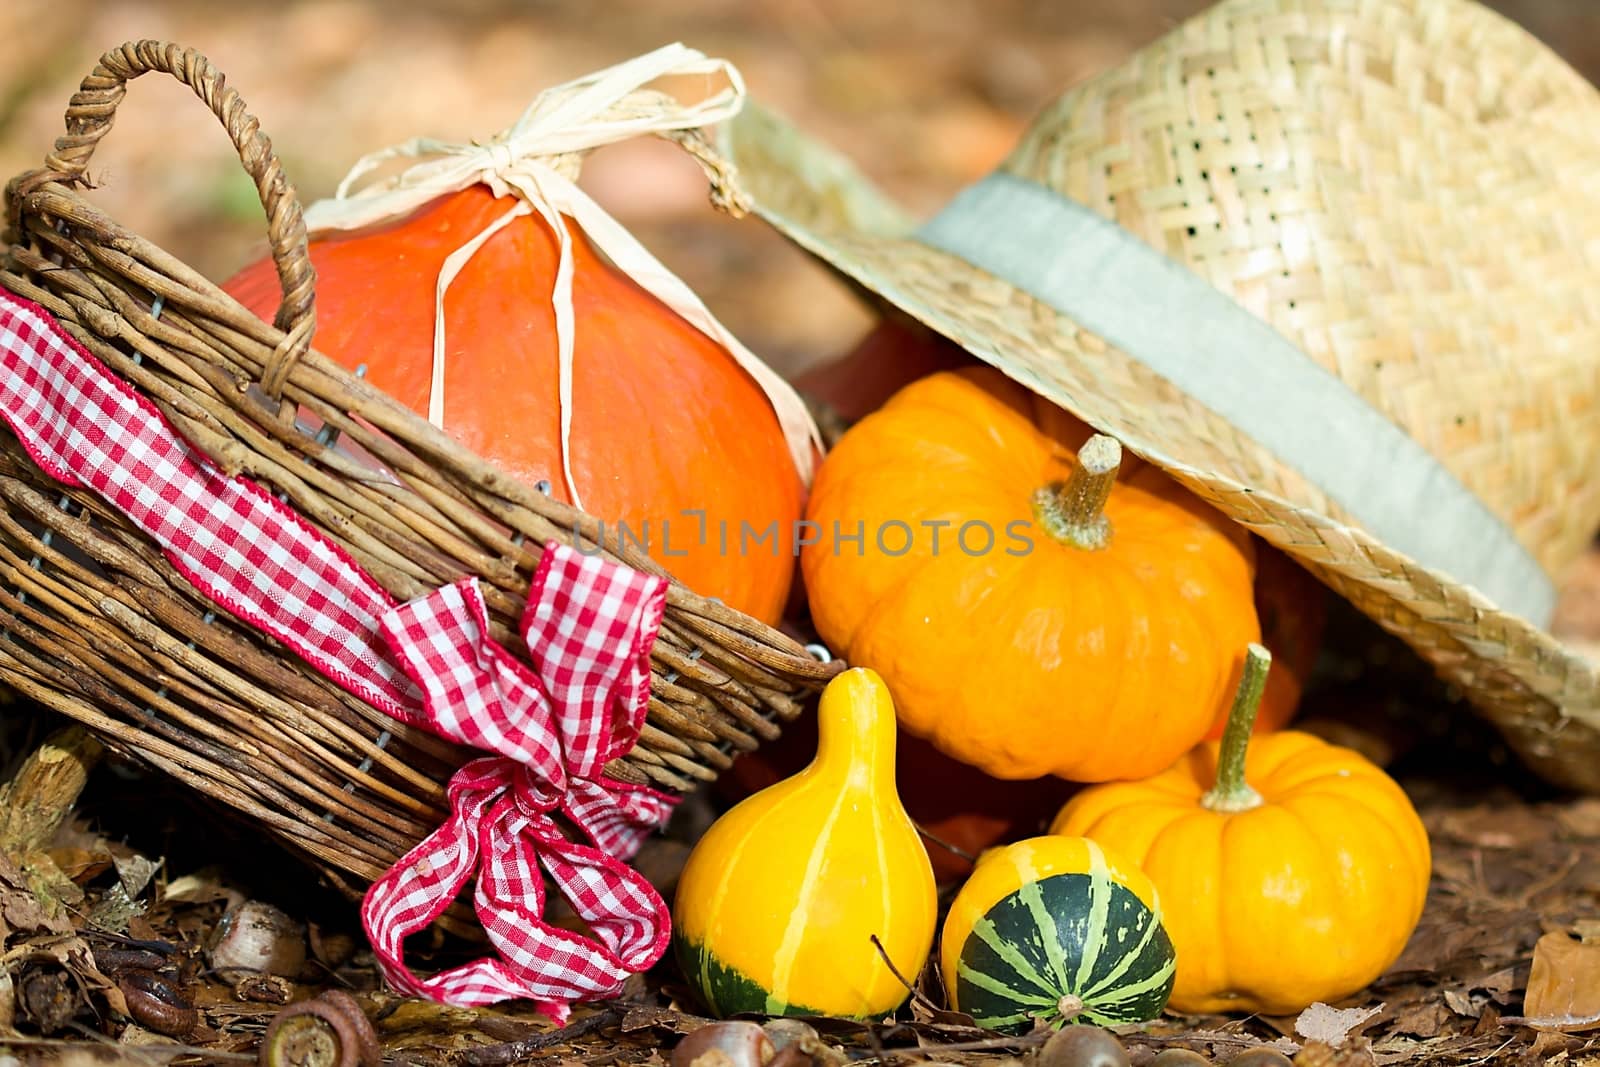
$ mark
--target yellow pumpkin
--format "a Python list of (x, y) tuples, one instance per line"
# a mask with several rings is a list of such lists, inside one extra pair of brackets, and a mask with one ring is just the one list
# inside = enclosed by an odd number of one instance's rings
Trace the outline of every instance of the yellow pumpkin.
[(895, 792), (895, 709), (884, 681), (871, 670), (852, 668), (835, 677), (824, 690), (818, 711), (819, 740), (816, 757), (806, 769), (745, 799), (719, 818), (695, 846), (680, 877), (674, 904), (674, 947), (681, 971), (715, 1015), (745, 1012), (866, 1018), (894, 1011), (909, 993), (884, 960), (885, 954), (903, 976), (919, 974), (932, 948), (937, 912), (935, 880), (927, 851)]
[(1250, 537), (1151, 465), (1131, 463), (1120, 481), (1121, 449), (1110, 437), (1091, 436), (1083, 425), (989, 367), (936, 373), (909, 385), (845, 433), (818, 471), (808, 509), (812, 540), (800, 560), (814, 623), (821, 637), (849, 662), (878, 670), (890, 686), (905, 730), (998, 779), (1029, 779), (1051, 774), (1073, 781), (1101, 781), (1154, 774), (1199, 741), (1225, 710), (1243, 646), (1261, 636), (1253, 601), (1254, 551)]
[(1253, 645), (1223, 740), (1202, 745), (1172, 767), (1145, 781), (1092, 786), (1062, 807), (1051, 833), (1089, 837), (1127, 856), (1148, 875), (1162, 897), (1165, 925), (1177, 951), (1178, 967), (1170, 1004), (1177, 1011), (1295, 1013), (1317, 1001), (1331, 1002), (1363, 989), (1399, 957), (1421, 914), (1430, 876), (1431, 856), (1426, 829), (1400, 786), (1364, 757), (1296, 730), (1249, 737), (1270, 661), (1265, 649)]

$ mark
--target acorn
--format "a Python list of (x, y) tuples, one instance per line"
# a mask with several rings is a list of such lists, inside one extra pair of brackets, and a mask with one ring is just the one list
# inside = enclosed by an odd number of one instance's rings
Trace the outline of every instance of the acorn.
[(298, 977), (306, 961), (306, 934), (304, 925), (272, 905), (253, 900), (244, 902), (228, 910), (216, 926), (209, 950), (211, 967), (217, 971), (243, 971), (271, 974), (293, 979)]
[(808, 1045), (821, 1039), (815, 1028), (801, 1020), (787, 1017), (780, 1017), (766, 1022), (762, 1028), (776, 1050), (780, 1051), (792, 1045)]
[(774, 1044), (760, 1025), (747, 1021), (721, 1021), (702, 1026), (685, 1036), (673, 1050), (671, 1061), (673, 1067), (765, 1067), (777, 1053)]
[(1203, 1055), (1190, 1049), (1180, 1048), (1172, 1048), (1164, 1050), (1155, 1056), (1148, 1067), (1210, 1067), (1211, 1061)]
[(1291, 1060), (1283, 1053), (1275, 1049), (1263, 1047), (1257, 1047), (1241, 1052), (1228, 1061), (1226, 1067), (1292, 1067)]
[(796, 1018), (780, 1017), (765, 1022), (763, 1028), (777, 1051), (776, 1056), (768, 1063), (768, 1067), (844, 1067), (846, 1060), (844, 1053), (824, 1042), (814, 1027)]
[(1068, 1025), (1060, 1030), (1047, 1041), (1038, 1054), (1038, 1067), (1131, 1067), (1131, 1061), (1120, 1040), (1107, 1030), (1089, 1025)]

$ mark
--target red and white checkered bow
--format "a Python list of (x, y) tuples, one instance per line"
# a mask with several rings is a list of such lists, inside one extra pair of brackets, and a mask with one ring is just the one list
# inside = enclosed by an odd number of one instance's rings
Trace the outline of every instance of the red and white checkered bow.
[[(622, 864), (672, 811), (672, 797), (604, 779), (602, 765), (632, 748), (645, 718), (650, 681), (648, 656), (664, 606), (666, 582), (551, 543), (540, 560), (521, 625), (534, 667), (531, 671), (488, 637), (486, 609), (475, 578), (399, 605), (350, 556), (252, 481), (227, 475), (173, 431), (153, 405), (112, 374), (36, 305), (0, 290), (0, 413), (39, 467), (65, 485), (92, 488), (155, 540), (180, 574), (231, 614), (273, 636), (344, 688), (395, 717), (497, 754), (466, 764), (449, 784), (452, 817), (370, 888), (362, 914), (387, 978), (401, 990), (467, 1006), (525, 996), (560, 1020), (573, 1000), (613, 995), (627, 976), (659, 960), (670, 934), (667, 907), (649, 883)], [(422, 981), (405, 969), (402, 940), (431, 922), (476, 873), (476, 909), (500, 954)], [(541, 863), (596, 935), (586, 939), (543, 923)], [(566, 839), (551, 816), (559, 811), (588, 836), (592, 845)]]
[[(531, 673), (487, 635), (487, 614), (476, 579), (468, 579), (392, 610), (381, 622), (383, 633), (423, 692), (426, 723), (443, 736), (500, 753), (464, 766), (450, 782), (451, 818), (371, 887), (363, 901), (363, 920), (385, 976), (399, 990), (463, 1005), (491, 1003), (511, 997), (533, 998), (550, 1016), (564, 1017), (567, 1001), (615, 994), (629, 974), (646, 969), (662, 955), (671, 930), (660, 897), (647, 881), (615, 857), (630, 856), (672, 809), (668, 797), (600, 779), (604, 762), (630, 750), (645, 719), (650, 682), (649, 649), (664, 606), (665, 582), (555, 545), (547, 549), (535, 574), (521, 628), (536, 669)], [(480, 866), (474, 904), (488, 936), (502, 954), (421, 980), (404, 968), (402, 939), (432, 923)], [(594, 941), (544, 923), (541, 863), (595, 934)], [(558, 810), (586, 833), (598, 848), (569, 842), (548, 813)]]

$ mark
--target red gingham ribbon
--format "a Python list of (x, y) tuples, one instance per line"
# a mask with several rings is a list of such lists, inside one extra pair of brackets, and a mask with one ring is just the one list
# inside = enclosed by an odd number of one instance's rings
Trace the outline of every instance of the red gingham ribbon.
[[(93, 489), (154, 539), (180, 574), (231, 614), (273, 636), (346, 690), (397, 718), (497, 754), (461, 767), (450, 783), (451, 818), (375, 883), (363, 904), (363, 918), (386, 977), (401, 990), (466, 1006), (525, 996), (561, 1020), (571, 1000), (613, 995), (628, 974), (651, 966), (665, 950), (670, 925), (666, 906), (651, 885), (622, 863), (671, 812), (671, 797), (604, 779), (602, 765), (632, 748), (645, 718), (650, 682), (648, 655), (664, 605), (666, 581), (551, 543), (540, 560), (520, 628), (535, 668), (530, 671), (491, 639), (477, 579), (468, 579), (399, 606), (350, 556), (251, 480), (228, 476), (173, 431), (157, 409), (86, 351), (43, 308), (0, 290), (0, 414), (39, 467), (64, 485)], [(430, 923), (476, 873), (476, 909), (500, 955), (421, 981), (404, 968), (403, 938)], [(592, 940), (544, 924), (541, 864), (596, 934)], [(558, 810), (589, 837), (591, 846), (566, 839), (550, 815)]]
[[(630, 750), (645, 719), (650, 682), (649, 649), (664, 607), (665, 581), (557, 546), (541, 557), (520, 627), (536, 668), (531, 672), (488, 637), (487, 612), (475, 577), (398, 607), (382, 620), (383, 633), (424, 693), (425, 721), (444, 736), (501, 754), (468, 763), (450, 782), (451, 818), (368, 889), (361, 914), (384, 975), (397, 990), (462, 1005), (485, 1004), (513, 997), (536, 999), (546, 1013), (564, 1020), (567, 1002), (615, 994), (629, 974), (646, 969), (662, 956), (671, 930), (663, 903), (650, 883), (615, 858), (633, 855), (649, 832), (669, 815), (672, 801), (655, 792), (597, 780), (606, 761)], [(423, 981), (404, 968), (403, 939), (433, 922), (477, 870), (476, 913), (502, 958), (477, 960)], [(540, 862), (596, 936), (591, 940), (544, 923)], [(593, 848), (567, 840), (549, 814), (559, 810), (595, 843)]]

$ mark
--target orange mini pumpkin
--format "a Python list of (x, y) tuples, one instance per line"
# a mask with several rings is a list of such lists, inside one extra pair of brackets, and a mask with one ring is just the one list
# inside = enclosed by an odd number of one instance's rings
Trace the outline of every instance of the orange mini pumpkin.
[[(806, 369), (794, 379), (794, 386), (805, 395), (826, 405), (837, 416), (852, 423), (881, 406), (895, 392), (921, 377), (941, 371), (981, 365), (977, 359), (960, 346), (901, 314), (883, 319), (844, 356)], [(1296, 716), (1304, 686), (1317, 660), (1326, 616), (1326, 589), (1279, 550), (1256, 539), (1257, 567), (1255, 602), (1264, 644), (1276, 659), (1255, 725), (1257, 733), (1282, 729)], [(1076, 450), (1094, 431), (1060, 412), (1061, 444)], [(1219, 739), (1227, 719), (1224, 708), (1207, 739)], [(1131, 475), (1139, 461), (1124, 459), (1123, 476)]]
[(1397, 959), (1422, 915), (1432, 860), (1426, 829), (1400, 786), (1364, 757), (1299, 731), (1250, 736), (1270, 660), (1265, 648), (1252, 647), (1224, 739), (1205, 744), (1149, 780), (1098, 785), (1082, 791), (1065, 805), (1050, 828), (1053, 834), (1088, 837), (1127, 856), (1151, 878), (1165, 905), (1165, 925), (1177, 952), (1177, 976), (1169, 1003), (1177, 1011), (1295, 1013), (1318, 1001), (1332, 1002), (1363, 989)]
[(1098, 781), (1154, 774), (1203, 737), (1229, 698), (1243, 645), (1260, 637), (1252, 597), (1254, 556), (1250, 538), (1153, 467), (1142, 465), (1117, 481), (1121, 450), (1111, 438), (1094, 437), (1072, 456), (1083, 425), (990, 368), (935, 373), (908, 386), (846, 433), (817, 473), (808, 513), (815, 541), (802, 551), (802, 567), (814, 623), (821, 637), (850, 662), (878, 670), (893, 690), (906, 731), (997, 778), (1020, 779), (1052, 774), (1074, 781)]
[[(795, 571), (787, 533), (800, 517), (803, 486), (770, 400), (730, 353), (602, 258), (569, 219), (573, 251), (574, 356), (570, 463), (586, 511), (608, 522), (607, 542), (643, 543), (651, 556), (694, 590), (772, 624), (780, 618)], [(553, 496), (570, 501), (562, 475), (556, 330), (551, 294), (560, 248), (538, 215), (523, 215), (503, 227), (466, 262), (445, 296), (446, 360), (444, 427), (453, 437), (528, 483), (548, 482)], [(309, 247), (317, 275), (317, 349), (351, 370), (364, 363), (368, 380), (417, 412), (427, 411), (431, 386), (436, 283), (445, 259), (507, 212), (508, 203), (479, 184), (438, 199), (397, 222), (316, 238)], [(263, 318), (271, 318), (281, 297), (273, 262), (261, 259), (224, 284), (226, 291)], [(723, 551), (723, 544), (740, 536), (742, 522), (761, 534), (775, 523), (781, 543), (769, 551)]]

